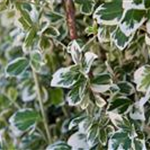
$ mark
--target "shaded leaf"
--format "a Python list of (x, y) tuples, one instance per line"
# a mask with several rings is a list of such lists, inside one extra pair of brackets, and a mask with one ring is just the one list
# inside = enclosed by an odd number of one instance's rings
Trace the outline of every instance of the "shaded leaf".
[(78, 0), (76, 0), (74, 1), (80, 5), (80, 12), (83, 14), (87, 15), (91, 15), (92, 11), (93, 13), (94, 6), (95, 4), (93, 0), (88, 0), (84, 1)]
[(130, 83), (126, 81), (121, 81), (123, 82), (120, 82), (116, 85), (119, 87), (120, 91), (119, 92), (126, 95), (130, 95), (134, 93), (135, 90), (133, 85)]
[(116, 110), (117, 108), (118, 113), (122, 113), (126, 112), (131, 104), (133, 103), (129, 98), (125, 97), (116, 97), (112, 98), (112, 99), (108, 108), (108, 111)]
[(44, 30), (43, 33), (46, 37), (58, 37), (60, 34), (58, 30), (57, 29), (57, 28), (50, 26)]
[(53, 11), (51, 11), (45, 14), (45, 15), (49, 20), (52, 24), (55, 24), (61, 21), (63, 21), (61, 20), (65, 18), (61, 15), (59, 15), (61, 14)]

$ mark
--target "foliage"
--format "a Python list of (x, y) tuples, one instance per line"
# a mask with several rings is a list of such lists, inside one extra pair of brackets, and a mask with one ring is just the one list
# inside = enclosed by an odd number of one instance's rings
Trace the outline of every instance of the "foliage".
[[(0, 0), (0, 106), (0, 149), (5, 150), (72, 150), (150, 150), (150, 105), (149, 101), (150, 97), (150, 15), (150, 0), (44, 0)], [(75, 15), (74, 21), (76, 28), (74, 28), (78, 38), (72, 38), (69, 34), (72, 26), (68, 20), (67, 7), (64, 6), (67, 1), (71, 1), (76, 9), (71, 16)]]

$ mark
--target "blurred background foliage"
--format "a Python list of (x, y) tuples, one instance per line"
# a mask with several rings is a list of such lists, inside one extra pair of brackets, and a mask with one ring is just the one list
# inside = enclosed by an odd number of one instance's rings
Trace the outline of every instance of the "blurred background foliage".
[[(93, 127), (98, 121), (103, 129), (104, 127), (103, 119), (106, 124), (108, 118), (104, 110), (100, 111), (96, 105), (91, 106), (88, 113), (86, 113), (79, 107), (69, 107), (66, 98), (66, 93), (68, 93), (68, 89), (56, 88), (51, 87), (50, 83), (53, 74), (59, 67), (66, 67), (73, 64), (71, 57), (67, 52), (67, 47), (70, 41), (71, 41), (66, 17), (65, 4), (65, 0), (9, 0), (0, 0), (0, 149), (5, 150), (44, 150), (49, 144), (59, 140), (66, 141), (77, 129), (76, 127), (69, 131), (69, 124), (72, 119), (79, 116), (88, 118)], [(115, 28), (107, 26), (103, 28), (103, 35), (98, 35), (97, 39), (98, 28), (98, 24), (93, 18), (93, 12), (105, 0), (74, 0), (74, 4), (76, 9), (75, 15), (77, 35), (79, 39), (79, 43), (83, 46), (84, 52), (91, 51), (98, 55), (98, 60), (93, 64), (92, 69), (97, 72), (104, 72), (107, 68), (113, 76), (113, 81), (121, 87), (121, 81), (130, 82), (131, 86), (131, 90), (127, 91), (122, 88), (121, 92), (116, 94), (116, 88), (112, 89), (111, 92), (107, 92), (101, 95), (105, 99), (110, 98), (110, 93), (115, 95), (124, 96), (124, 95), (131, 99), (138, 97), (143, 96), (143, 93), (136, 93), (135, 88), (135, 83), (133, 83), (133, 73), (138, 67), (149, 62), (149, 48), (145, 42), (145, 32), (143, 28), (140, 28), (135, 34), (134, 38), (128, 46), (125, 51), (120, 52), (113, 42), (107, 39), (110, 32)], [(97, 145), (94, 143), (93, 150), (106, 148), (106, 146)], [(16, 129), (13, 123), (16, 118), (16, 120), (18, 127), (21, 132)], [(51, 136), (50, 138), (46, 131), (47, 125)], [(110, 133), (113, 129), (108, 127), (106, 133)], [(97, 119), (93, 118), (98, 113)], [(98, 119), (99, 116), (101, 118), (100, 123)], [(43, 120), (43, 117), (48, 120), (47, 121)], [(40, 112), (44, 110), (45, 114)], [(149, 102), (146, 106), (149, 107)], [(92, 129), (91, 132), (95, 133)]]

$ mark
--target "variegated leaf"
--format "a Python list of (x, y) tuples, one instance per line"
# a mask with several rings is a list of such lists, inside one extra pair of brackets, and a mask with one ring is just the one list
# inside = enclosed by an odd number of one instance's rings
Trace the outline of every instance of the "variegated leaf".
[(131, 36), (145, 21), (146, 20), (145, 15), (146, 14), (145, 10), (129, 9), (131, 10), (128, 10), (124, 11), (123, 19), (122, 20), (120, 24), (119, 25), (121, 30), (126, 36), (127, 37)]
[(91, 79), (91, 88), (94, 92), (101, 93), (106, 92), (111, 86), (112, 82), (110, 74), (104, 73), (103, 74), (99, 74), (93, 77), (93, 79)]
[(149, 80), (150, 72), (150, 66), (148, 65), (144, 65), (146, 66), (143, 66), (136, 70), (134, 74), (134, 82), (135, 82), (137, 86), (136, 85), (137, 90), (142, 92), (146, 92), (146, 91), (150, 86), (150, 78)]
[(113, 1), (109, 2), (103, 4), (98, 7), (94, 13), (93, 18), (97, 20), (98, 24), (107, 25), (116, 25), (118, 24), (120, 19), (121, 19), (122, 13), (123, 13), (122, 2), (121, 0), (111, 0)]
[(96, 58), (97, 58), (99, 57), (95, 54), (91, 52), (86, 52), (84, 56), (85, 58), (84, 59), (83, 66), (83, 70), (86, 74), (89, 73), (89, 72), (91, 68), (92, 64)]
[(65, 68), (61, 68), (54, 73), (53, 76), (51, 83), (51, 86), (54, 87), (61, 87), (68, 88), (72, 87), (75, 83), (77, 79), (79, 73), (78, 72), (78, 66), (75, 65), (70, 67)]
[(81, 149), (84, 150), (88, 150), (89, 148), (89, 146), (88, 146), (85, 134), (78, 132), (77, 132), (73, 134), (69, 137), (67, 144), (68, 142), (68, 146), (69, 145), (73, 148), (70, 150), (77, 150)]
[(70, 42), (67, 48), (68, 53), (70, 53), (72, 57), (73, 62), (76, 64), (78, 64), (81, 60), (82, 55), (81, 54), (82, 51), (80, 46), (78, 42), (76, 41), (78, 40), (72, 40), (74, 41)]

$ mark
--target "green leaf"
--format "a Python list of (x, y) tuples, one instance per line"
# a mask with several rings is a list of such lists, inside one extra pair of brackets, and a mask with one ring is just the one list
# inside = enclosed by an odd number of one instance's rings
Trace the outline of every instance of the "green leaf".
[(85, 30), (85, 31), (88, 36), (92, 35), (96, 35), (98, 30), (96, 25), (92, 25), (94, 26), (88, 26)]
[(95, 76), (91, 79), (91, 83), (100, 85), (111, 84), (112, 81), (111, 78), (110, 74), (106, 73), (101, 73)]
[(55, 105), (59, 105), (63, 100), (64, 93), (63, 93), (62, 89), (58, 88), (54, 88), (56, 89), (51, 89), (50, 92), (50, 97), (51, 103)]
[(78, 105), (83, 101), (85, 96), (86, 96), (87, 84), (87, 79), (83, 78), (85, 77), (80, 77), (77, 81), (73, 86), (73, 87), (70, 92), (69, 92), (67, 96), (67, 100), (70, 106), (74, 106)]
[(66, 143), (62, 141), (60, 141), (55, 143), (51, 145), (50, 145), (45, 149), (47, 150), (71, 150), (71, 146), (70, 146)]
[(44, 36), (42, 36), (39, 41), (38, 46), (39, 44), (40, 49), (45, 50), (50, 49), (51, 44), (50, 39)]
[(121, 114), (127, 111), (130, 105), (133, 103), (129, 98), (125, 97), (115, 97), (111, 99), (108, 109), (108, 111), (117, 110), (119, 114), (120, 113)]
[(6, 74), (10, 76), (16, 76), (21, 75), (24, 71), (25, 73), (25, 71), (29, 66), (29, 62), (26, 58), (22, 57), (18, 57), (20, 58), (17, 58), (12, 61), (7, 65), (6, 70)]
[(122, 20), (119, 26), (120, 26), (121, 31), (128, 37), (132, 34), (144, 23), (146, 19), (145, 18), (145, 10), (129, 9), (131, 10), (128, 10), (126, 11)]
[(100, 91), (100, 93), (103, 92), (107, 92), (105, 91), (109, 90), (110, 86), (111, 86), (112, 82), (110, 74), (106, 73), (101, 73), (95, 76), (91, 79), (91, 86), (92, 90), (99, 93)]
[(31, 17), (30, 19), (30, 15), (28, 11), (28, 10), (23, 8), (22, 5), (17, 3), (17, 8), (20, 12), (21, 14), (21, 18), (20, 16), (19, 20), (25, 30), (29, 30), (29, 29), (33, 24)]
[(135, 36), (133, 35), (132, 35), (128, 37), (123, 33), (119, 27), (117, 27), (115, 31), (111, 34), (112, 38), (112, 39), (115, 44), (120, 50), (124, 50), (129, 44), (133, 38)]
[(98, 143), (99, 127), (99, 125), (97, 124), (93, 124), (88, 130), (87, 137), (87, 141), (89, 146), (92, 147)]
[(95, 4), (93, 0), (88, 0), (84, 1), (78, 0), (76, 0), (74, 1), (80, 5), (80, 12), (83, 14), (87, 15), (91, 15), (92, 11), (93, 13), (94, 6)]
[(136, 85), (137, 90), (142, 92), (146, 92), (147, 90), (150, 86), (150, 77), (149, 79), (150, 73), (150, 65), (146, 65), (144, 66), (143, 66), (136, 70), (134, 74), (134, 82), (135, 82), (137, 86)]
[(18, 93), (17, 89), (16, 89), (13, 87), (9, 87), (7, 93), (7, 94), (10, 100), (11, 99), (14, 103), (16, 101), (19, 93)]
[(109, 149), (118, 150), (122, 149), (123, 150), (128, 150), (134, 147), (132, 147), (132, 142), (130, 138), (128, 137), (128, 133), (127, 132), (119, 131), (117, 132), (109, 139), (108, 148)]
[(66, 22), (64, 23), (59, 27), (58, 28), (59, 33), (60, 33), (58, 37), (57, 36), (57, 40), (61, 41), (65, 39), (68, 35), (68, 28), (66, 28)]
[(60, 15), (60, 13), (55, 12), (51, 11), (45, 14), (45, 15), (52, 24), (55, 24), (59, 22), (63, 22), (62, 21), (64, 18), (64, 16)]
[(99, 140), (102, 145), (106, 145), (108, 138), (108, 134), (106, 130), (108, 128), (104, 129), (100, 129), (99, 138)]
[(31, 27), (26, 36), (25, 40), (24, 44), (25, 42), (25, 47), (29, 47), (32, 46), (36, 37), (36, 31), (35, 27)]
[(110, 41), (110, 30), (108, 26), (100, 26), (98, 30), (98, 34), (97, 34), (99, 42), (102, 43), (106, 43)]
[(125, 131), (121, 129), (121, 130), (116, 131), (111, 137), (109, 140), (108, 147), (108, 149), (118, 150), (122, 149), (120, 150), (127, 150), (131, 149), (140, 150), (146, 150), (146, 147), (143, 139), (138, 139), (137, 134), (134, 132), (133, 131), (130, 135), (130, 133)]
[(120, 19), (121, 19), (123, 11), (122, 5), (122, 1), (120, 0), (111, 0), (113, 1), (109, 2), (103, 4), (98, 7), (94, 13), (94, 17), (93, 15), (94, 19), (96, 19), (98, 23), (98, 24), (105, 25), (116, 25), (118, 24)]
[(38, 149), (42, 149), (42, 148), (45, 143), (45, 142), (42, 136), (38, 133), (35, 132), (24, 136), (23, 135), (23, 139), (22, 137), (20, 143), (22, 143), (18, 146), (20, 146), (20, 149), (33, 149), (34, 150)]
[(15, 113), (10, 117), (9, 121), (11, 125), (11, 126), (20, 131), (24, 131), (23, 132), (33, 128), (35, 125), (37, 121), (39, 121), (40, 118), (38, 113), (35, 111), (31, 109), (22, 109), (20, 110)]
[(146, 8), (150, 8), (150, 1), (148, 0), (144, 0), (144, 3)]
[(50, 26), (43, 31), (43, 35), (47, 37), (58, 37), (60, 34), (58, 30), (57, 29), (57, 28)]
[(75, 65), (73, 66), (72, 66), (65, 68), (61, 68), (54, 73), (53, 76), (51, 83), (51, 86), (54, 87), (61, 87), (68, 88), (72, 87), (75, 83), (78, 77), (79, 73), (78, 71), (79, 67), (80, 66)]
[(29, 30), (31, 26), (30, 22), (29, 24), (28, 21), (26, 21), (24, 17), (20, 17), (19, 20), (22, 25), (24, 29), (25, 30)]
[(0, 93), (0, 110), (2, 111), (7, 109), (8, 107), (9, 109), (10, 103), (11, 105), (9, 98), (4, 94)]
[(134, 87), (131, 83), (126, 81), (121, 81), (123, 82), (119, 82), (117, 85), (119, 88), (120, 89), (119, 92), (125, 95), (132, 95), (135, 91)]

